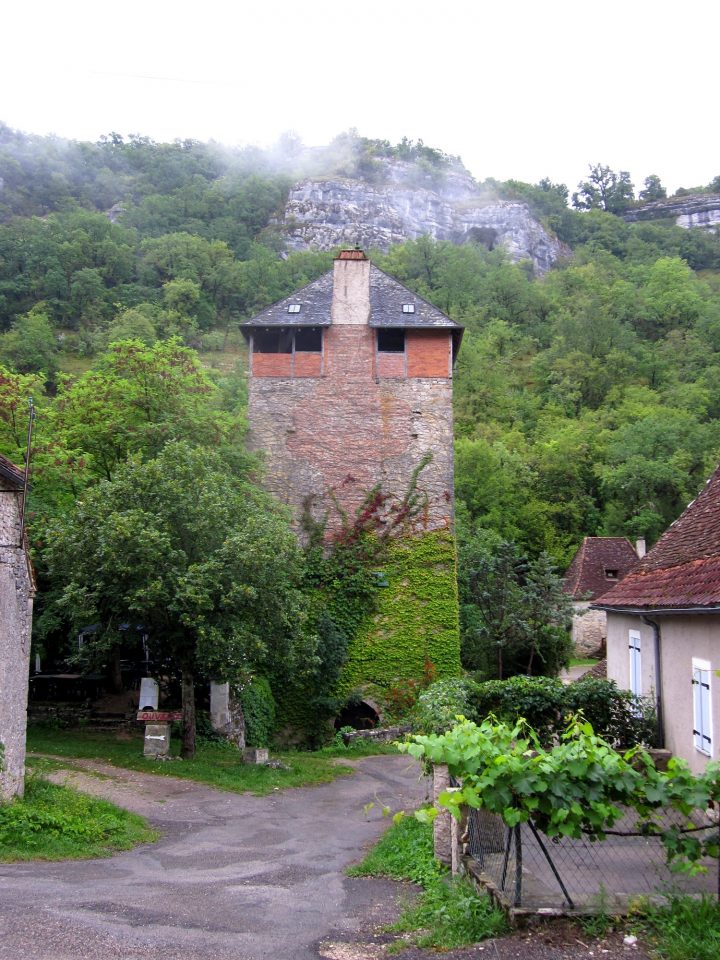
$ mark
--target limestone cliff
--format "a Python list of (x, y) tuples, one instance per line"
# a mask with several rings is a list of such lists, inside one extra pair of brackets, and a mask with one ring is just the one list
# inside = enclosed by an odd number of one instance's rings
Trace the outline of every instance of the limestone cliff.
[(623, 213), (623, 219), (630, 222), (665, 219), (673, 219), (678, 226), (685, 228), (701, 228), (715, 231), (720, 225), (720, 194), (694, 194), (652, 202)]
[(375, 247), (386, 250), (392, 245), (425, 235), (459, 244), (470, 241), (481, 242), (489, 248), (503, 247), (513, 260), (530, 259), (537, 272), (546, 272), (558, 258), (569, 255), (569, 250), (532, 216), (527, 205), (521, 202), (502, 200), (486, 189), (479, 187), (460, 164), (436, 170), (392, 158), (379, 161), (372, 181), (340, 176), (313, 177), (302, 180), (292, 188), (280, 223), (290, 249), (329, 249), (339, 245), (358, 245), (366, 249)]

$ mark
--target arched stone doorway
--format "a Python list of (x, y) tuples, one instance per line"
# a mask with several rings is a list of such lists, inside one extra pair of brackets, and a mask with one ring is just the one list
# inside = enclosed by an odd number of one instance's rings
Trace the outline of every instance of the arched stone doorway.
[(349, 703), (341, 710), (335, 719), (334, 724), (336, 730), (346, 727), (351, 727), (357, 730), (364, 730), (373, 729), (380, 724), (380, 715), (377, 707), (372, 701), (362, 700)]

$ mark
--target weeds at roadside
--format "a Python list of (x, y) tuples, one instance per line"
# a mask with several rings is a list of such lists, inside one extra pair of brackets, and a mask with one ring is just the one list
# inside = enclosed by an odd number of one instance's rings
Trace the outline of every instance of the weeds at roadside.
[(398, 940), (387, 949), (393, 954), (411, 944), (442, 949), (458, 948), (505, 933), (508, 928), (505, 916), (492, 902), (488, 896), (479, 894), (469, 880), (449, 877), (446, 869), (434, 859), (432, 828), (408, 816), (390, 827), (362, 862), (347, 871), (350, 876), (381, 876), (397, 880), (408, 880), (419, 884), (424, 888), (415, 901), (404, 906), (399, 920), (388, 928), (389, 932), (408, 935), (408, 939)]
[(160, 834), (149, 827), (143, 818), (123, 810), (110, 803), (78, 793), (70, 789), (53, 785), (35, 774), (26, 779), (25, 796), (0, 807), (0, 861), (7, 862), (37, 859), (58, 860), (108, 856), (116, 851), (129, 849), (137, 844), (157, 840)]
[(633, 914), (634, 927), (645, 937), (652, 946), (655, 956), (661, 960), (717, 960), (720, 955), (720, 902), (708, 896), (698, 899), (688, 896), (673, 897), (666, 906), (656, 906), (645, 901), (640, 903)]

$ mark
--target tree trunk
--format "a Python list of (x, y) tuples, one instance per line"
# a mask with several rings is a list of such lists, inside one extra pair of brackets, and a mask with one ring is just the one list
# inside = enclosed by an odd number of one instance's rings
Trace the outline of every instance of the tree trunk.
[(110, 680), (112, 691), (115, 693), (121, 693), (123, 689), (123, 685), (121, 665), (121, 650), (117, 650), (112, 653), (112, 659), (110, 665)]
[(196, 726), (195, 720), (194, 675), (190, 668), (183, 666), (182, 671), (182, 740), (180, 756), (184, 759), (193, 759), (195, 752)]

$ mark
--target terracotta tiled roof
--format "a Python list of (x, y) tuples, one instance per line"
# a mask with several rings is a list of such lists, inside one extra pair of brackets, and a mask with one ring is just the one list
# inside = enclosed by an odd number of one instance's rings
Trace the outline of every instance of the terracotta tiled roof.
[(575, 682), (587, 679), (607, 679), (607, 660), (604, 659), (599, 661), (579, 676)]
[(613, 609), (661, 609), (712, 608), (720, 605), (720, 468), (718, 468), (698, 496), (669, 528), (628, 577), (603, 598), (601, 606)]
[(0, 454), (0, 477), (18, 487), (23, 487), (25, 480), (24, 472), (20, 469), (7, 458)]
[(616, 537), (585, 537), (565, 575), (564, 591), (576, 599), (598, 599), (610, 590), (638, 564), (638, 558), (634, 549), (626, 538)]

